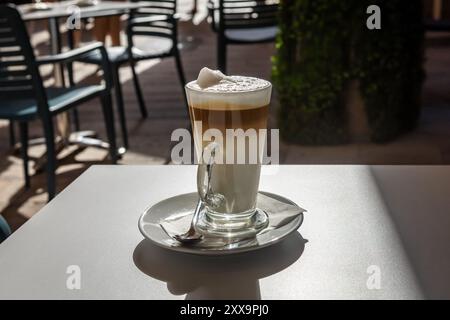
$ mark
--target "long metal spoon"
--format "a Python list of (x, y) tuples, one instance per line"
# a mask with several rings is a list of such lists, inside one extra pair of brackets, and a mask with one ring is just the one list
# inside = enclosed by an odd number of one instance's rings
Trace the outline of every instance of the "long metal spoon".
[[(174, 235), (173, 238), (179, 242), (187, 244), (190, 243), (197, 242), (203, 238), (202, 234), (198, 233), (195, 227), (197, 224), (199, 217), (203, 201), (207, 201), (207, 200), (211, 193), (211, 183), (212, 169), (214, 162), (215, 155), (215, 151), (217, 147), (217, 144), (213, 143), (211, 145), (212, 150), (211, 155), (206, 166), (207, 177), (207, 181), (206, 190), (204, 195), (200, 194), (200, 197), (198, 201), (192, 218), (190, 227), (188, 231), (182, 234)], [(199, 167), (198, 176), (200, 173), (201, 167)], [(202, 151), (205, 152), (205, 150)]]
[(197, 232), (195, 227), (198, 221), (202, 205), (202, 201), (199, 199), (196, 206), (191, 223), (189, 230), (186, 233), (178, 235), (174, 235), (173, 238), (178, 241), (182, 243), (191, 243), (199, 241), (203, 238), (203, 235)]

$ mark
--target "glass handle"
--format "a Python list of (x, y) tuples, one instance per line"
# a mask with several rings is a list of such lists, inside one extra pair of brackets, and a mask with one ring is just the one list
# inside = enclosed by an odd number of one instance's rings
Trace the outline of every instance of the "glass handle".
[(224, 196), (218, 193), (214, 193), (211, 182), (215, 161), (216, 153), (218, 150), (219, 146), (216, 142), (212, 142), (203, 149), (201, 163), (199, 164), (197, 174), (197, 183), (198, 193), (201, 199), (205, 204), (211, 208), (217, 208), (221, 206), (224, 202)]

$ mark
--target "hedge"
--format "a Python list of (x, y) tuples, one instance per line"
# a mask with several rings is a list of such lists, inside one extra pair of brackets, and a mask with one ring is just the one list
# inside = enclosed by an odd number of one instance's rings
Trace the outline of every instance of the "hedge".
[[(280, 31), (276, 42), (277, 53), (273, 60), (273, 79), (278, 92), (279, 100), (278, 118), (281, 137), (284, 141), (305, 144), (335, 144), (349, 142), (346, 118), (346, 88), (350, 80), (358, 80), (365, 106), (371, 133), (371, 139), (376, 142), (383, 142), (391, 140), (403, 133), (415, 128), (419, 117), (421, 102), (421, 89), (424, 78), (423, 63), (424, 59), (423, 44), (424, 40), (422, 0), (410, 0), (407, 5), (403, 0), (370, 1), (362, 0), (282, 0), (280, 4), (279, 23)], [(381, 30), (369, 30), (366, 26), (366, 21), (369, 16), (366, 12), (367, 6), (375, 4), (381, 8)]]

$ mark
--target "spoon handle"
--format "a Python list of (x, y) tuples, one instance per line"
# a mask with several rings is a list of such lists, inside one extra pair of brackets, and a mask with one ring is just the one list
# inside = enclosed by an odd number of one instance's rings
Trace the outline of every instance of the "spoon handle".
[(202, 202), (200, 198), (199, 198), (195, 209), (193, 217), (191, 223), (191, 228), (195, 228), (197, 224), (200, 214), (199, 214), (201, 210)]

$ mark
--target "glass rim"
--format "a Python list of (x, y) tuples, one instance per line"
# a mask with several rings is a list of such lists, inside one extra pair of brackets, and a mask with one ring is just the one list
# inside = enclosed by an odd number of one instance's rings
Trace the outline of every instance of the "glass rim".
[(233, 91), (223, 92), (207, 91), (189, 86), (190, 84), (195, 83), (196, 83), (196, 80), (193, 80), (185, 84), (185, 89), (203, 94), (220, 95), (241, 95), (249, 93), (255, 93), (261, 91), (268, 90), (266, 89), (272, 88), (272, 83), (269, 81), (264, 79), (260, 79), (265, 81), (269, 84), (268, 85), (263, 87), (250, 90), (242, 91)]

